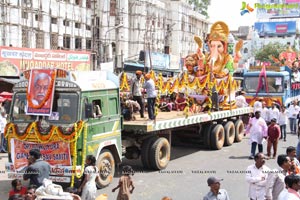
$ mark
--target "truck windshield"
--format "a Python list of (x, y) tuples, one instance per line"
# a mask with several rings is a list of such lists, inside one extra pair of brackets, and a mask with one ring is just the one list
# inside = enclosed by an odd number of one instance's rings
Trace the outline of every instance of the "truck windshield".
[[(56, 92), (54, 95), (54, 99), (52, 108), (52, 112), (51, 116), (47, 116), (43, 118), (53, 124), (57, 123), (62, 124), (68, 124), (73, 123), (77, 121), (78, 99), (78, 94), (74, 93), (66, 93)], [(16, 94), (13, 101), (13, 109), (11, 115), (11, 120), (14, 122), (25, 123), (29, 123), (36, 120), (40, 116), (30, 115), (26, 115), (26, 106), (27, 102), (26, 97), (26, 93), (16, 93)]]
[[(273, 93), (282, 93), (283, 91), (283, 77), (278, 76), (276, 77), (267, 77), (267, 81), (263, 78), (261, 78), (261, 86), (259, 87), (258, 85), (259, 81), (259, 77), (244, 77), (244, 90), (248, 93), (255, 93), (258, 89), (258, 93), (268, 93), (266, 92)], [(267, 92), (266, 86), (266, 81), (267, 83), (268, 87), (268, 91)]]

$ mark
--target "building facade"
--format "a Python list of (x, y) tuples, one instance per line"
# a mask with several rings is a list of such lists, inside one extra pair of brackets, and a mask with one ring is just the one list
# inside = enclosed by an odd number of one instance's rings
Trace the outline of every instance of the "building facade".
[(187, 0), (141, 0), (137, 1), (133, 0), (0, 0), (0, 10), (2, 14), (0, 21), (0, 46), (7, 46), (48, 49), (59, 49), (85, 51), (90, 51), (93, 58), (93, 69), (100, 69), (101, 63), (109, 62), (113, 61), (116, 68), (122, 68), (122, 64), (124, 60), (137, 60), (141, 51), (145, 51), (163, 53), (172, 55), (179, 59), (196, 50), (196, 44), (193, 40), (193, 35), (199, 35), (204, 39), (208, 31), (209, 22), (201, 15), (193, 10), (192, 6), (188, 4)]

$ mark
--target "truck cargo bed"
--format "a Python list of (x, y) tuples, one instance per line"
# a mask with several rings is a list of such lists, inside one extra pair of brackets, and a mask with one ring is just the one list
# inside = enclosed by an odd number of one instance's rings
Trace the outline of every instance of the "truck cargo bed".
[[(186, 126), (201, 123), (207, 122), (215, 120), (219, 120), (228, 118), (241, 115), (250, 113), (253, 109), (250, 107), (243, 108), (239, 108), (230, 110), (222, 111), (216, 111), (209, 113), (211, 114), (206, 113), (202, 113), (190, 114), (186, 117), (182, 111), (159, 112), (155, 120), (147, 120), (147, 117), (143, 118), (140, 118), (139, 113), (135, 113), (136, 120), (130, 121), (124, 121), (123, 126), (124, 131), (133, 132), (131, 131), (137, 132), (137, 131), (141, 133), (146, 132), (158, 131), (168, 129), (172, 129), (178, 127)], [(147, 113), (144, 114), (147, 116)]]

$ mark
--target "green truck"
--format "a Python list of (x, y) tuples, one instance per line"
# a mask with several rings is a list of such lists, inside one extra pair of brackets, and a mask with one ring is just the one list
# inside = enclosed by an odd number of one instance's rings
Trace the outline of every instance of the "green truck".
[[(137, 119), (133, 121), (124, 121), (121, 114), (119, 78), (113, 73), (105, 71), (67, 71), (59, 69), (53, 69), (49, 74), (51, 78), (50, 84), (43, 102), (38, 106), (32, 104), (29, 90), (37, 86), (32, 76), (42, 72), (37, 69), (23, 72), (20, 81), (14, 85), (12, 102), (7, 125), (5, 131), (5, 136), (8, 141), (8, 155), (9, 161), (6, 165), (6, 170), (9, 178), (21, 178), (24, 168), (27, 164), (28, 151), (32, 148), (39, 148), (43, 155), (43, 159), (48, 161), (51, 165), (51, 172), (50, 177), (53, 181), (73, 185), (81, 178), (84, 168), (85, 155), (93, 154), (97, 159), (97, 166), (100, 170), (101, 183), (100, 187), (105, 187), (112, 181), (116, 166), (121, 163), (123, 158), (132, 159), (141, 159), (144, 168), (159, 170), (166, 168), (170, 160), (172, 137), (189, 138), (205, 145), (211, 149), (220, 149), (224, 146), (229, 146), (242, 140), (244, 133), (244, 125), (239, 116), (248, 115), (251, 111), (250, 107), (205, 113), (193, 114), (188, 116), (179, 114), (175, 111), (163, 113), (159, 112), (155, 121), (148, 121), (144, 119)], [(47, 108), (47, 101), (51, 102), (51, 106)]]

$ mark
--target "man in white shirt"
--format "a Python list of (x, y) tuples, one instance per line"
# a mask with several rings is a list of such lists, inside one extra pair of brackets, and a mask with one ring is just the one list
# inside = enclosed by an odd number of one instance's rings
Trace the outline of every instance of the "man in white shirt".
[(300, 196), (298, 192), (300, 188), (300, 176), (296, 174), (291, 174), (285, 177), (285, 182), (287, 187), (287, 191), (282, 191), (283, 194), (280, 194), (280, 198), (279, 196), (278, 200), (299, 200), (300, 198)]
[(254, 111), (253, 109), (254, 114), (256, 111), (262, 111), (262, 109), (263, 97), (258, 97), (257, 101), (254, 102), (253, 107)]
[(275, 169), (268, 175), (266, 187), (266, 200), (278, 200), (279, 196), (279, 195), (285, 188), (285, 184), (284, 180), (286, 176), (287, 176), (292, 164), (291, 165), (291, 160), (289, 156), (282, 154), (277, 157), (277, 163), (279, 167), (278, 169)]
[(0, 108), (0, 131), (1, 137), (0, 152), (6, 153), (7, 151), (7, 141), (5, 137), (4, 136), (4, 130), (7, 123), (6, 117), (6, 113), (4, 108), (2, 108), (4, 107)]
[(265, 157), (263, 153), (257, 153), (254, 157), (255, 163), (247, 167), (246, 172), (246, 180), (249, 184), (248, 197), (252, 200), (263, 200), (265, 199), (266, 191), (266, 186), (267, 182), (268, 174), (270, 170), (267, 166), (263, 165), (265, 164)]
[(133, 98), (134, 101), (137, 101), (140, 106), (140, 110), (139, 110), (141, 119), (142, 118), (144, 118), (144, 102), (142, 94), (142, 86), (141, 77), (143, 73), (143, 72), (139, 70), (137, 70), (136, 73), (136, 79), (135, 77), (132, 81), (131, 88), (131, 94)]
[(246, 107), (248, 106), (248, 102), (247, 104), (245, 96), (246, 92), (245, 91), (241, 91), (240, 94), (241, 95), (239, 95), (235, 98), (236, 102), (236, 106), (239, 108)]
[(278, 123), (278, 121), (280, 112), (278, 108), (276, 106), (276, 102), (272, 102), (272, 106), (269, 110), (269, 117), (270, 115), (272, 119), (275, 118)]
[(298, 115), (300, 108), (299, 110), (299, 106), (298, 106), (296, 101), (292, 101), (294, 102), (291, 102), (291, 104), (288, 108), (288, 115), (290, 126), (290, 130), (292, 134), (295, 134), (297, 130), (297, 113)]

